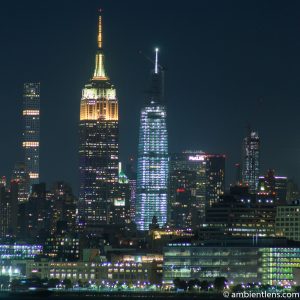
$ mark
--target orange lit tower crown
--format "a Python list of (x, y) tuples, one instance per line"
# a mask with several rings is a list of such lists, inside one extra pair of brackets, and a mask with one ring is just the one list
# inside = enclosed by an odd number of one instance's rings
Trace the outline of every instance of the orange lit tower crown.
[(102, 33), (102, 15), (99, 13), (98, 32), (98, 47), (96, 55), (94, 74), (89, 83), (85, 85), (82, 91), (82, 96), (80, 106), (79, 139), (79, 163), (80, 179), (79, 202), (79, 218), (82, 225), (90, 225), (107, 224), (109, 216), (108, 208), (112, 200), (112, 196), (114, 188), (118, 181), (118, 101), (116, 97), (116, 90), (106, 73), (104, 65), (104, 57)]

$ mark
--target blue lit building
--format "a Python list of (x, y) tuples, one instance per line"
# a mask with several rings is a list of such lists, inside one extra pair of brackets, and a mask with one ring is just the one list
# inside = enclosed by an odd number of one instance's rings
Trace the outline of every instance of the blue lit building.
[(39, 184), (39, 151), (40, 129), (40, 83), (25, 83), (23, 93), (23, 136), (22, 145), (24, 153), (24, 161), (27, 172), (29, 176), (29, 185), (35, 184)]
[(168, 209), (167, 198), (169, 168), (168, 145), (168, 138), (166, 122), (166, 108), (163, 97), (163, 71), (159, 66), (157, 60), (158, 49), (156, 53), (155, 68), (151, 75), (150, 89), (148, 91), (145, 105), (141, 111), (139, 139), (137, 177), (137, 187), (136, 210), (135, 220), (137, 225), (138, 230), (144, 231), (149, 229), (149, 224), (151, 224), (154, 216), (157, 220), (157, 224), (161, 227), (167, 222)]

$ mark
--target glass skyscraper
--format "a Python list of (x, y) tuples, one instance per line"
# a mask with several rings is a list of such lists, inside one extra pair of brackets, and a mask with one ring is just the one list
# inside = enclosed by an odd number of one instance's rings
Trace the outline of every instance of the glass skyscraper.
[(249, 190), (251, 193), (255, 193), (258, 187), (260, 166), (260, 139), (257, 132), (251, 130), (248, 135), (244, 138), (243, 145), (243, 162), (242, 179), (243, 183), (249, 186)]
[(29, 186), (39, 183), (39, 158), (40, 124), (40, 83), (25, 83), (23, 93), (23, 134), (22, 145), (24, 153), (24, 160), (26, 171), (29, 177)]
[(105, 71), (104, 64), (104, 54), (102, 46), (102, 16), (99, 14), (98, 35), (98, 49), (96, 55), (96, 60), (94, 74), (90, 82), (85, 85), (82, 91), (82, 96), (80, 106), (79, 139), (79, 164), (80, 180), (78, 221), (80, 225), (96, 225), (109, 223), (109, 211), (116, 193), (118, 181), (118, 104), (116, 96), (116, 91)]
[(163, 91), (163, 71), (157, 62), (157, 57), (158, 51), (156, 48), (156, 54), (155, 67), (151, 74), (150, 87), (147, 94), (146, 102), (141, 111), (139, 138), (138, 154), (137, 183), (136, 215), (135, 218), (138, 230), (144, 231), (149, 229), (149, 225), (155, 216), (157, 223), (160, 227), (166, 224), (168, 212), (168, 201), (167, 199), (169, 167), (168, 146), (168, 138), (166, 122), (166, 106), (164, 102)]

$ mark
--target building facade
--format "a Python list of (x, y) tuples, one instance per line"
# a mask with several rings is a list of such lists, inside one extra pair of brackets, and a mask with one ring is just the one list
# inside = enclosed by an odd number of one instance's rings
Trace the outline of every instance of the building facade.
[(280, 237), (284, 237), (288, 239), (296, 241), (300, 241), (300, 208), (299, 201), (297, 204), (293, 205), (287, 205), (277, 206), (276, 215), (275, 230), (276, 228), (276, 235)]
[(104, 52), (102, 46), (102, 17), (100, 14), (99, 19), (98, 42), (98, 48), (96, 56), (96, 63), (93, 77), (85, 86), (82, 91), (82, 96), (80, 106), (79, 139), (79, 164), (80, 180), (79, 203), (79, 216), (78, 221), (80, 226), (91, 225), (105, 224), (109, 223), (109, 216), (110, 206), (113, 205), (116, 186), (118, 182), (118, 161), (119, 157), (118, 150), (119, 144), (118, 101), (116, 97), (116, 91), (105, 71), (104, 62)]
[(29, 178), (29, 186), (39, 183), (39, 158), (40, 136), (40, 83), (25, 83), (23, 93), (23, 135), (22, 144), (24, 155), (24, 161), (25, 165)]
[(157, 50), (155, 68), (151, 75), (151, 79), (150, 88), (147, 94), (146, 102), (141, 111), (140, 124), (138, 154), (137, 181), (137, 195), (135, 208), (136, 212), (135, 216), (135, 220), (138, 229), (143, 231), (148, 230), (153, 218), (155, 216), (160, 227), (164, 226), (167, 222), (168, 212), (168, 184), (169, 168), (168, 145), (168, 137), (166, 121), (166, 106), (163, 97), (163, 70), (158, 67), (157, 58)]

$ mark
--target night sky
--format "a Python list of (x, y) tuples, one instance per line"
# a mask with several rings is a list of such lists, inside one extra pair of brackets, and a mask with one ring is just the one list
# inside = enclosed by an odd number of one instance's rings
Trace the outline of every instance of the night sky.
[(69, 182), (77, 192), (78, 177), (78, 125), (81, 90), (91, 77), (93, 72), (97, 33), (97, 8), (103, 7), (104, 44), (107, 72), (117, 89), (120, 111), (120, 150), (122, 162), (126, 162), (130, 155), (136, 155), (140, 109), (142, 105), (151, 63), (141, 55), (139, 50), (152, 57), (155, 46), (160, 47), (160, 62), (166, 69), (166, 98), (168, 106), (169, 147), (171, 152), (187, 149), (199, 149), (214, 153), (225, 153), (227, 157), (227, 185), (234, 176), (233, 165), (241, 159), (241, 143), (248, 124), (257, 129), (261, 137), (261, 147), (262, 175), (269, 168), (274, 168), (278, 175), (286, 175), (300, 182), (300, 126), (299, 121), (300, 103), (300, 1), (208, 1), (188, 0), (183, 1), (159, 0), (97, 0), (60, 0), (42, 1), (29, 0), (25, 1), (0, 1), (0, 83), (1, 119), (0, 175), (10, 176), (14, 163), (21, 159), (21, 134), (22, 82), (41, 81), (41, 147), (40, 162), (41, 180), (50, 183), (61, 178)]

